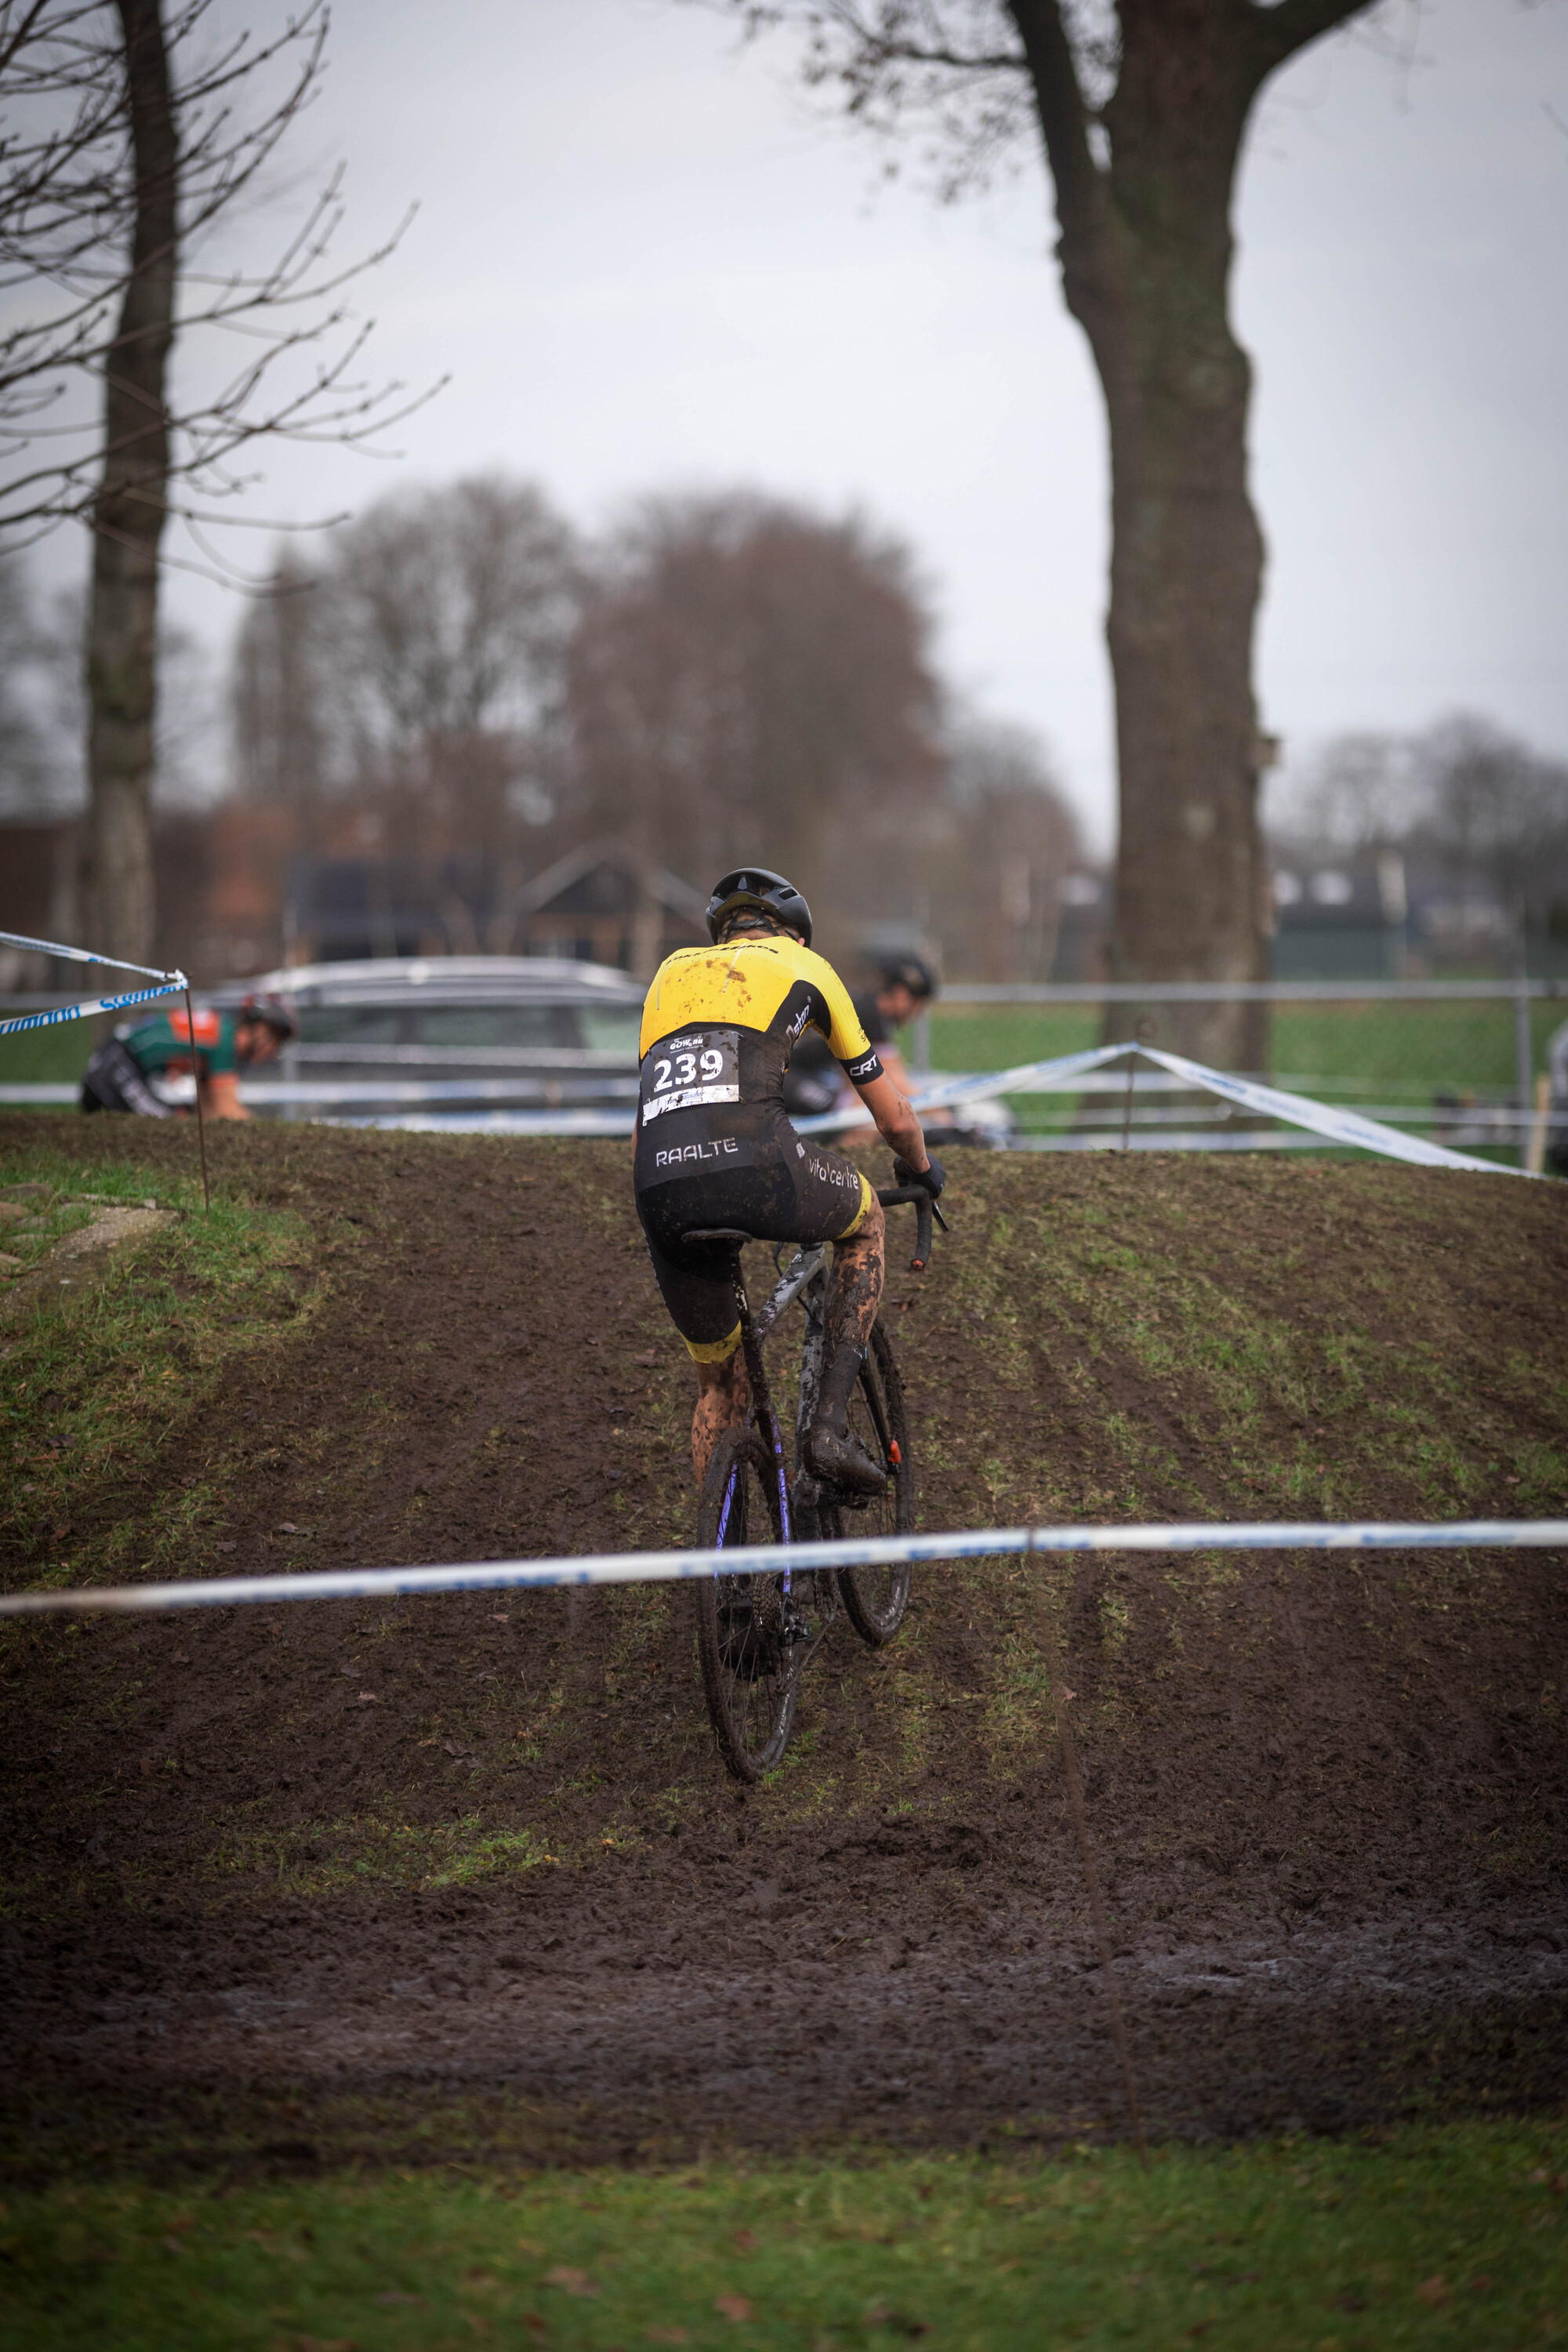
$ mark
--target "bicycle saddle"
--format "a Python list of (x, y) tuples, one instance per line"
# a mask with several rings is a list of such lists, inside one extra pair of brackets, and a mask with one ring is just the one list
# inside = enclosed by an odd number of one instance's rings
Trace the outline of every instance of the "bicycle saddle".
[(755, 1238), (748, 1232), (736, 1229), (716, 1228), (712, 1229), (690, 1229), (683, 1232), (680, 1237), (682, 1245), (696, 1244), (725, 1244), (742, 1246)]

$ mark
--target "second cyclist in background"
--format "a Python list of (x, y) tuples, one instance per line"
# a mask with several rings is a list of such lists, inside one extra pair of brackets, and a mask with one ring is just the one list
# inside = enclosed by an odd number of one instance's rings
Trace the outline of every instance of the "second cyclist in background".
[(661, 1295), (696, 1363), (699, 1390), (692, 1427), (692, 1456), (700, 1484), (721, 1431), (747, 1418), (750, 1403), (729, 1250), (687, 1238), (695, 1229), (745, 1231), (762, 1241), (836, 1244), (826, 1314), (829, 1349), (816, 1419), (806, 1435), (805, 1467), (828, 1486), (870, 1494), (885, 1486), (887, 1471), (847, 1431), (847, 1411), (883, 1287), (885, 1221), (872, 1188), (847, 1159), (797, 1135), (784, 1109), (784, 1087), (792, 1055), (807, 1031), (821, 1037), (894, 1153), (897, 1179), (941, 1195), (944, 1171), (928, 1153), (919, 1118), (883, 1067), (837, 972), (811, 949), (812, 916), (804, 897), (781, 875), (749, 866), (723, 877), (706, 910), (712, 947), (678, 950), (659, 967), (644, 1003), (635, 1177), (637, 1207)]
[[(893, 1041), (897, 1029), (927, 1011), (937, 992), (936, 974), (923, 958), (911, 953), (890, 956), (881, 965), (877, 987), (854, 992), (850, 1001), (870, 1046), (876, 1050), (885, 1073), (901, 1091), (909, 1087), (909, 1075)], [(784, 1098), (787, 1112), (802, 1117), (844, 1108), (852, 1099), (844, 1072), (823, 1037), (809, 1032), (799, 1041), (784, 1079)], [(945, 1124), (952, 1115), (944, 1111), (937, 1116)]]

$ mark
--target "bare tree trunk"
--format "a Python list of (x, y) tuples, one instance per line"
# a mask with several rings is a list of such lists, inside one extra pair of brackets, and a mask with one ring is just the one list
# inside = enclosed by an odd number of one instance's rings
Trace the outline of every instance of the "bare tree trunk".
[[(1058, 0), (1006, 0), (1024, 45), (1056, 190), (1064, 297), (1089, 338), (1106, 398), (1111, 452), (1113, 541), (1108, 637), (1116, 694), (1121, 809), (1111, 977), (1127, 981), (1255, 982), (1269, 972), (1265, 857), (1258, 819), (1258, 724), (1252, 682), (1253, 634), (1263, 572), (1263, 540), (1247, 490), (1246, 449), (1252, 373), (1228, 323), (1231, 192), (1247, 118), (1262, 81), (1298, 47), (1356, 10), (1363, 0), (1122, 0), (1117, 86), (1095, 125), (1074, 64)], [(1265, 1009), (1258, 1006), (1160, 1007), (1157, 1039), (1223, 1067), (1262, 1067), (1268, 1052)], [(1116, 1007), (1111, 1026), (1125, 1034), (1137, 1008)]]
[(132, 259), (114, 350), (105, 365), (103, 470), (93, 510), (93, 562), (86, 652), (89, 799), (84, 842), (82, 899), (87, 942), (104, 953), (150, 962), (155, 929), (151, 841), (160, 542), (166, 517), (169, 456), (165, 378), (173, 341), (177, 260), (177, 135), (161, 0), (115, 0), (123, 39), (125, 84), (137, 185)]
[[(1268, 977), (1264, 850), (1258, 818), (1258, 717), (1251, 674), (1265, 548), (1246, 481), (1251, 367), (1227, 324), (1229, 173), (1215, 186), (1178, 190), (1180, 158), (1163, 154), (1149, 125), (1136, 196), (1121, 207), (1137, 224), (1128, 242), (1123, 298), (1099, 346), (1111, 432), (1112, 549), (1108, 636), (1114, 681), (1120, 776), (1120, 826), (1110, 961), (1115, 980), (1250, 982)], [(1220, 1067), (1262, 1067), (1267, 1055), (1266, 1007), (1221, 1003), (1154, 1008), (1160, 1039)], [(1125, 1035), (1128, 1008), (1117, 1006), (1112, 1024)]]

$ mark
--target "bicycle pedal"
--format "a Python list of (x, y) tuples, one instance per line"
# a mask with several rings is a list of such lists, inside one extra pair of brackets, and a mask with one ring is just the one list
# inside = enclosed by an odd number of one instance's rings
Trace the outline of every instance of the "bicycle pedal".
[(812, 1628), (807, 1619), (793, 1601), (785, 1601), (783, 1613), (782, 1632), (784, 1642), (790, 1645), (809, 1641), (812, 1637)]

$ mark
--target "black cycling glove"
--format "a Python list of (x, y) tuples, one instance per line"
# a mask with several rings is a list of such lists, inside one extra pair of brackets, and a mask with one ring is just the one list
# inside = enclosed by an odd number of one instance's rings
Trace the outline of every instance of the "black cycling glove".
[(900, 1157), (894, 1157), (894, 1176), (900, 1187), (919, 1186), (926, 1190), (933, 1201), (940, 1198), (945, 1184), (945, 1173), (941, 1162), (934, 1155), (930, 1155), (928, 1169), (917, 1171)]

